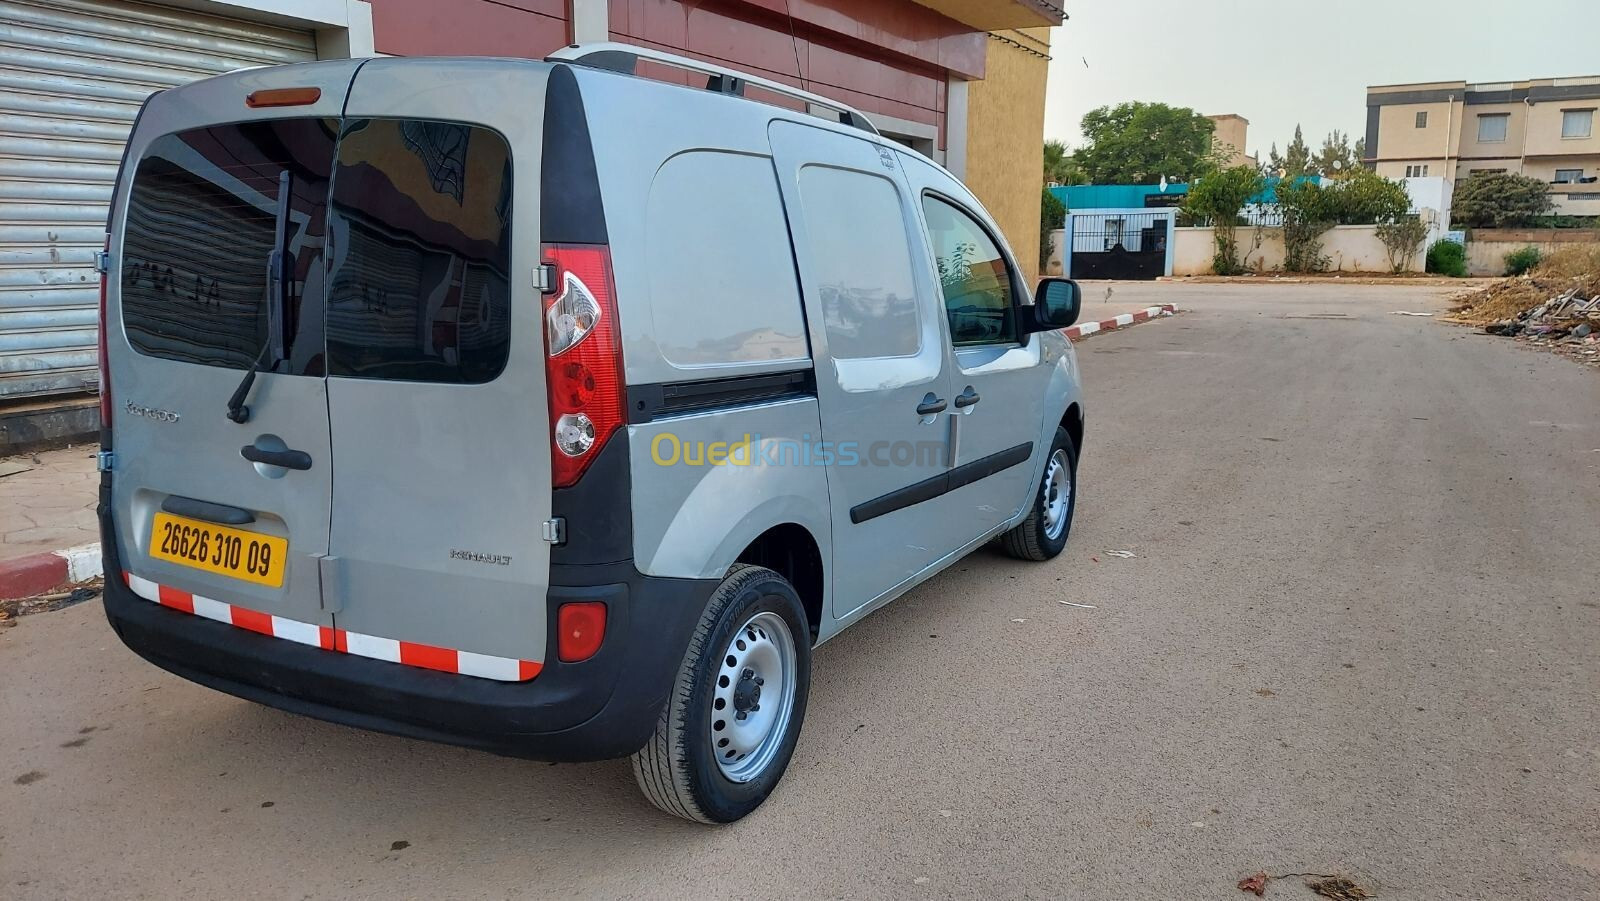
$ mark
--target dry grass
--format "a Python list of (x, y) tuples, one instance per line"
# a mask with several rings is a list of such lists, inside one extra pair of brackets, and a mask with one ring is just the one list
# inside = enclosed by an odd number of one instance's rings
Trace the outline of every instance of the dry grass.
[(1580, 244), (1567, 246), (1543, 258), (1533, 270), (1535, 277), (1557, 278), (1580, 278), (1600, 275), (1600, 244)]

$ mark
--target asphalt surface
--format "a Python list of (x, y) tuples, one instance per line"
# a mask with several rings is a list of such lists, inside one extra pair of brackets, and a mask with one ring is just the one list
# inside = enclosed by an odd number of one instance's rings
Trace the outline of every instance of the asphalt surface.
[[(153, 669), (120, 646), (94, 603), (30, 617), (0, 634), (0, 898), (930, 897), (1242, 898), (1234, 882), (1254, 872), (1344, 874), (1380, 898), (1600, 898), (1600, 377), (1573, 362), (1392, 310), (1442, 310), (1437, 294), (1403, 287), (1155, 285), (1137, 289), (1192, 312), (1080, 343), (1089, 412), (1077, 524), (1065, 555), (1040, 566), (979, 552), (819, 650), (809, 716), (790, 775), (764, 808), (733, 828), (699, 827), (658, 814), (637, 795), (626, 762), (549, 766), (381, 736), (297, 718), (214, 693)], [(1313, 898), (1299, 877), (1270, 883), (1268, 898)]]

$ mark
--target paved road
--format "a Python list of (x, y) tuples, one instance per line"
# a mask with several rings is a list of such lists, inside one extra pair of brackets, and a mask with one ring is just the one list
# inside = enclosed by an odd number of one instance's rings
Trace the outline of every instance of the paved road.
[[(709, 830), (659, 815), (637, 798), (625, 763), (549, 767), (317, 724), (212, 693), (143, 665), (117, 643), (93, 604), (28, 618), (0, 638), (0, 897), (927, 897), (1240, 898), (1233, 882), (1252, 871), (1346, 873), (1383, 898), (1600, 898), (1600, 530), (1600, 378), (1571, 362), (1390, 310), (1443, 308), (1437, 297), (1409, 288), (1159, 286), (1141, 289), (1194, 311), (1080, 344), (1090, 409), (1079, 521), (1067, 554), (1051, 565), (1026, 565), (979, 553), (819, 651), (810, 715), (793, 770), (769, 805), (738, 827)], [(1267, 897), (1313, 897), (1291, 879), (1271, 886)]]

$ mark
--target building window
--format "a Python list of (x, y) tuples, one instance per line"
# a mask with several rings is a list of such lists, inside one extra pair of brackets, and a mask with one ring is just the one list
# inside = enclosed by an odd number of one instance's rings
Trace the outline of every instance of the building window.
[(1589, 109), (1581, 110), (1564, 110), (1562, 124), (1562, 139), (1578, 139), (1589, 138), (1592, 134), (1594, 110)]
[(1470, 170), (1469, 175), (1487, 175), (1504, 174), (1507, 170), (1504, 168), (1475, 168)]
[(1420, 111), (1415, 114), (1415, 127), (1419, 129), (1426, 128), (1428, 120), (1428, 115), (1427, 111)]
[(1579, 182), (1583, 175), (1583, 169), (1557, 169), (1554, 176), (1553, 183), (1560, 184), (1569, 184)]
[(1479, 143), (1498, 143), (1506, 141), (1508, 133), (1509, 114), (1486, 114), (1478, 116), (1478, 132), (1477, 139)]
[(1409, 178), (1416, 177), (1427, 177), (1429, 170), (1428, 164), (1423, 164), (1419, 165), (1407, 165), (1405, 177)]

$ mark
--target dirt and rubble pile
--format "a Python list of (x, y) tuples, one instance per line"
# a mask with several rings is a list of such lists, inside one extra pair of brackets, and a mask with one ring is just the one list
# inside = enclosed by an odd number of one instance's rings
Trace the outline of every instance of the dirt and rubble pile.
[[(1457, 297), (1451, 316), (1452, 320), (1490, 327), (1495, 333), (1516, 334), (1528, 327), (1548, 327), (1565, 331), (1588, 319), (1600, 320), (1600, 315), (1587, 302), (1600, 295), (1600, 244), (1569, 246), (1547, 256), (1526, 276), (1504, 279), (1479, 290)], [(1565, 297), (1570, 299), (1565, 303), (1557, 302)]]

